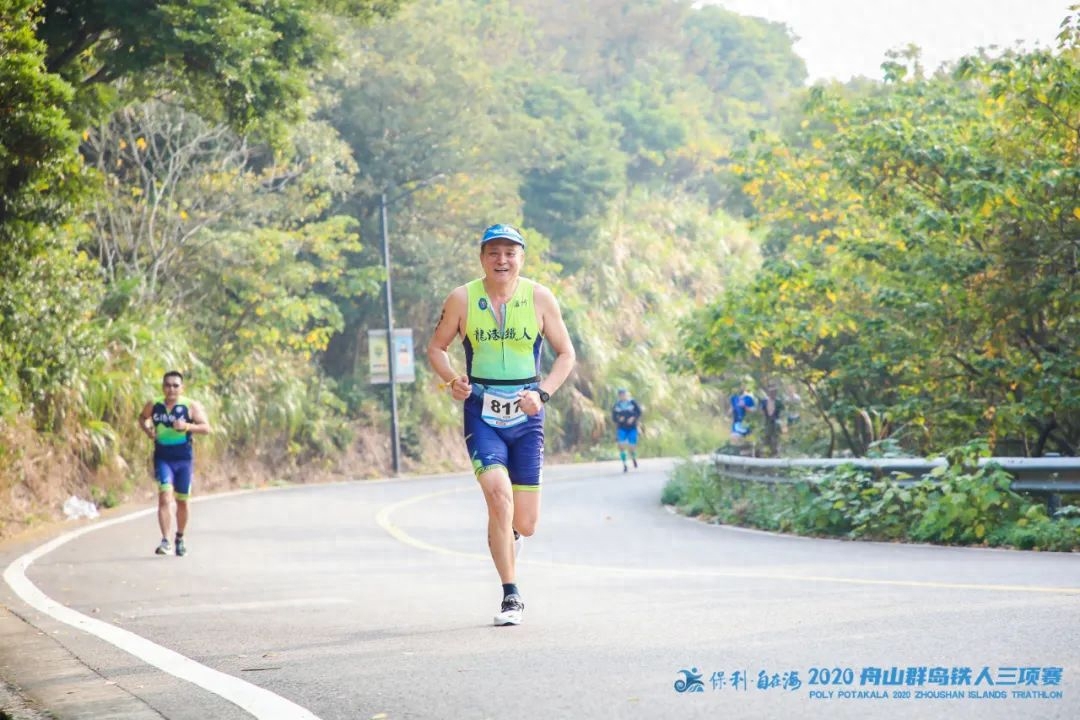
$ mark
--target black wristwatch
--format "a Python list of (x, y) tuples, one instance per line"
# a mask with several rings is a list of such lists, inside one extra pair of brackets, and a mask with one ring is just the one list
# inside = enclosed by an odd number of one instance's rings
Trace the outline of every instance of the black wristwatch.
[(538, 388), (536, 390), (542, 403), (547, 403), (550, 398), (550, 394), (542, 389)]

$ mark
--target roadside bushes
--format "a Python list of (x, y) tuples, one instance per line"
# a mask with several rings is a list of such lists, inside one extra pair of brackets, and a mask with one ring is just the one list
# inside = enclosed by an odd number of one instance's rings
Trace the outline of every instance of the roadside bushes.
[(662, 502), (676, 506), (680, 512), (721, 523), (814, 536), (829, 536), (882, 541), (905, 541), (960, 545), (1006, 546), (1021, 549), (1064, 551), (1080, 550), (1080, 507), (1065, 504), (1051, 519), (1043, 502), (1010, 490), (1011, 476), (997, 465), (978, 466), (974, 454), (957, 450), (947, 467), (940, 467), (925, 478), (898, 477), (879, 480), (852, 466), (843, 466), (826, 476), (779, 484), (746, 481), (719, 475), (709, 463), (688, 463), (678, 468), (662, 494)]

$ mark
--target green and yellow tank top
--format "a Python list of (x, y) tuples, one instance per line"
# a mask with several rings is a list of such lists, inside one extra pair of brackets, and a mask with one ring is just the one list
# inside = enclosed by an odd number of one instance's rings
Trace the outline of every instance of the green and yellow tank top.
[(190, 460), (193, 456), (191, 433), (178, 431), (172, 427), (175, 420), (182, 419), (186, 422), (192, 422), (189, 403), (185, 397), (180, 396), (171, 409), (167, 408), (164, 397), (153, 405), (152, 419), (156, 429), (155, 459), (166, 460)]
[(464, 345), (467, 370), (470, 381), (488, 385), (522, 385), (536, 381), (539, 372), (542, 338), (534, 302), (535, 282), (520, 277), (515, 292), (501, 312), (503, 323), (497, 323), (495, 311), (480, 279), (467, 283), (468, 301)]

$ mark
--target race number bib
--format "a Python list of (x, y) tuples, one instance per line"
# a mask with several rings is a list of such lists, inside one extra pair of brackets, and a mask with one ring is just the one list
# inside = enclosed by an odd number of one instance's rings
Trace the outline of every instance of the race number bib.
[(488, 425), (498, 428), (506, 428), (515, 426), (525, 421), (527, 416), (520, 406), (520, 400), (517, 389), (508, 390), (492, 387), (488, 387), (483, 394), (483, 409), (481, 417)]

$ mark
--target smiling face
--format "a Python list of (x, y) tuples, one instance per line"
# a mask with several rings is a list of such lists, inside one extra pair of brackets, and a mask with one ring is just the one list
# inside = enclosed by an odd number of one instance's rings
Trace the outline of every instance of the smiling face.
[(481, 262), (486, 278), (497, 283), (507, 283), (516, 280), (523, 264), (524, 258), (524, 248), (519, 244), (510, 240), (498, 238), (489, 241), (481, 247)]

